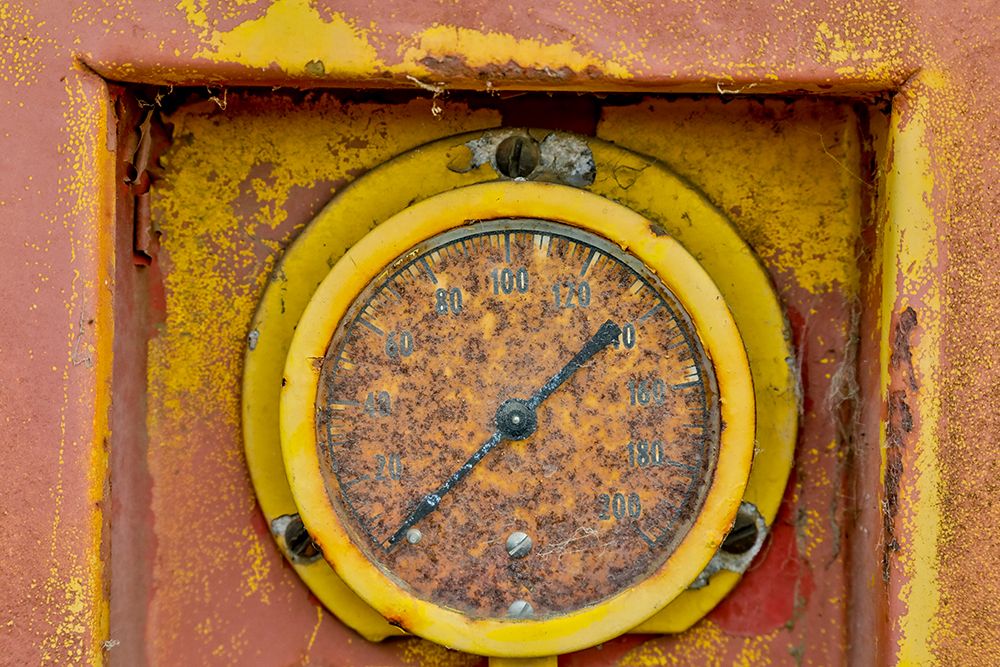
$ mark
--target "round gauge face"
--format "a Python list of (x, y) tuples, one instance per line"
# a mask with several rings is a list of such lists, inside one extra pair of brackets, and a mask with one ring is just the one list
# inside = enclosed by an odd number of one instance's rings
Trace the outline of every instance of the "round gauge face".
[(690, 318), (675, 296), (639, 260), (606, 239), (562, 223), (526, 218), (471, 223), (431, 238), (408, 251), (365, 288), (342, 319), (321, 362), (315, 424), (321, 473), (334, 509), (354, 544), (382, 571), (415, 596), (474, 618), (549, 618), (599, 603), (647, 578), (665, 562), (693, 524), (705, 502), (719, 458), (720, 424), (717, 384), (713, 368)]

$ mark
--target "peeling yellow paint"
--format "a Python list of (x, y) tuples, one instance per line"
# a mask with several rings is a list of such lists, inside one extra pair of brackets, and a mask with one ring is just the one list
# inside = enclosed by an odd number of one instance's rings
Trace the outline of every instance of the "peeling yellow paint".
[[(64, 112), (66, 164), (60, 168), (60, 202), (66, 212), (63, 223), (69, 240), (70, 262), (93, 267), (93, 279), (86, 279), (76, 269), (67, 302), (67, 358), (61, 370), (64, 389), (59, 414), (58, 474), (52, 485), (54, 511), (48, 552), (49, 574), (43, 585), (46, 623), (52, 630), (41, 643), (43, 663), (101, 663), (100, 645), (108, 634), (108, 602), (104, 593), (105, 576), (102, 549), (104, 520), (101, 510), (107, 483), (109, 421), (113, 329), (111, 283), (114, 274), (113, 219), (113, 155), (104, 143), (110, 113), (105, 83), (87, 73), (75, 72), (65, 78), (66, 108)], [(64, 517), (66, 488), (65, 471), (68, 455), (86, 460), (86, 499), (70, 498), (74, 508), (70, 519)], [(70, 414), (78, 410), (77, 402), (91, 413), (91, 423), (76, 437), (69, 431)], [(76, 224), (83, 217), (108, 223), (95, 226), (93, 234), (81, 233)], [(87, 545), (85, 549), (69, 552), (61, 546), (71, 537)], [(71, 396), (69, 389), (74, 384), (85, 391)], [(81, 371), (90, 374), (89, 378), (80, 377)]]
[(204, 5), (194, 0), (184, 0), (177, 6), (206, 41), (206, 48), (196, 52), (194, 57), (261, 68), (277, 68), (286, 76), (319, 78), (372, 77), (381, 72), (421, 76), (431, 73), (426, 61), (445, 61), (456, 58), (466, 67), (474, 69), (496, 67), (498, 76), (511, 64), (553, 81), (565, 77), (565, 69), (575, 72), (598, 71), (613, 78), (628, 78), (632, 75), (624, 64), (601, 58), (568, 40), (552, 43), (537, 39), (522, 38), (508, 33), (435, 25), (401, 41), (396, 49), (400, 62), (390, 63), (380, 56), (375, 46), (381, 38), (374, 23), (365, 28), (338, 11), (324, 17), (308, 0), (275, 0), (261, 17), (244, 21), (231, 30), (213, 30)]
[(263, 541), (249, 528), (244, 528), (241, 533), (248, 545), (248, 551), (244, 560), (247, 564), (244, 568), (243, 581), (245, 597), (259, 594), (262, 602), (269, 603), (269, 595), (273, 588), (273, 584), (270, 578), (271, 562), (268, 558)]
[[(860, 145), (856, 118), (848, 107), (829, 101), (799, 100), (795, 102), (735, 100), (711, 114), (703, 113), (709, 101), (652, 99), (642, 105), (605, 108), (598, 135), (625, 146), (634, 146), (661, 160), (696, 184), (733, 222), (768, 267), (791, 276), (804, 289), (815, 294), (841, 288), (853, 295), (858, 289), (860, 275), (855, 256), (861, 221)], [(719, 141), (723, 137), (739, 136), (739, 141)]]
[(489, 660), (489, 667), (558, 667), (558, 656), (546, 656), (548, 657), (530, 658), (503, 658), (491, 657)]
[[(897, 530), (901, 547), (898, 559), (904, 573), (899, 598), (906, 610), (897, 617), (899, 640), (897, 657), (900, 665), (922, 665), (935, 663), (932, 645), (940, 627), (939, 540), (943, 529), (939, 493), (942, 472), (938, 455), (940, 398), (937, 382), (941, 329), (941, 301), (936, 279), (938, 267), (938, 225), (930, 199), (935, 186), (928, 137), (928, 91), (941, 83), (934, 75), (916, 80), (894, 111), (891, 132), (892, 169), (886, 175), (886, 188), (889, 194), (888, 212), (883, 243), (882, 368), (883, 402), (888, 400), (894, 316), (910, 305), (918, 313), (919, 341), (911, 347), (920, 389), (909, 399), (916, 404), (918, 419), (913, 439), (907, 443), (917, 454), (900, 489), (900, 515)], [(880, 438), (883, 450), (886, 446), (884, 430)]]
[(69, 12), (70, 22), (76, 26), (85, 26), (96, 29), (105, 35), (123, 35), (133, 25), (141, 20), (138, 6), (134, 3), (119, 2), (115, 0), (79, 0), (65, 6)]
[(450, 650), (442, 646), (420, 639), (405, 639), (400, 641), (403, 646), (401, 657), (404, 664), (415, 665), (422, 667), (472, 667), (481, 664), (482, 658), (475, 656)]
[[(704, 620), (683, 634), (664, 640), (652, 640), (637, 647), (621, 658), (618, 665), (622, 667), (662, 667), (682, 664), (720, 667), (732, 665), (761, 666), (771, 665), (771, 660), (767, 648), (774, 642), (781, 630), (774, 630), (769, 633), (748, 637), (733, 637), (727, 634), (711, 620)], [(719, 647), (734, 642), (736, 646), (736, 653), (730, 660), (727, 652), (720, 651)]]
[[(210, 48), (196, 52), (195, 57), (208, 58), (217, 62), (234, 62), (262, 68), (277, 67), (285, 74), (295, 76), (307, 75), (323, 76), (374, 74), (385, 68), (367, 37), (368, 31), (355, 25), (338, 12), (328, 20), (324, 19), (308, 0), (276, 0), (261, 18), (246, 21), (228, 31), (213, 31), (208, 40)], [(205, 27), (207, 20), (203, 8), (191, 0), (185, 0), (183, 7), (193, 25)]]
[[(166, 319), (149, 345), (148, 390), (150, 448), (149, 464), (154, 476), (169, 475), (172, 484), (153, 486), (153, 508), (159, 534), (188, 536), (187, 540), (158, 544), (155, 576), (170, 584), (158, 586), (151, 606), (160, 624), (153, 650), (158, 655), (170, 655), (174, 643), (196, 626), (205, 629), (195, 637), (202, 651), (225, 650), (236, 660), (247, 640), (221, 649), (216, 643), (234, 632), (211, 617), (224, 593), (211, 585), (213, 579), (234, 568), (246, 575), (236, 605), (267, 604), (275, 613), (289, 603), (284, 595), (296, 575), (287, 567), (274, 567), (280, 557), (270, 546), (270, 536), (247, 529), (248, 513), (255, 511), (244, 459), (241, 454), (239, 388), (247, 331), (262, 287), (280, 251), (297, 230), (289, 222), (289, 211), (311, 200), (314, 212), (355, 173), (440, 136), (496, 123), (495, 112), (458, 109), (435, 120), (426, 100), (397, 105), (349, 104), (321, 95), (302, 106), (288, 96), (229, 95), (225, 113), (212, 102), (185, 108), (168, 119), (174, 125), (174, 145), (161, 161), (166, 170), (157, 187), (152, 216), (161, 236), (161, 258), (165, 267)], [(212, 471), (212, 529), (204, 528), (205, 499), (189, 491), (203, 486), (206, 471)]]
[(0, 3), (0, 81), (13, 87), (28, 86), (37, 82), (39, 73), (44, 69), (44, 65), (40, 60), (39, 56), (45, 46), (51, 46), (53, 42), (41, 31), (42, 25), (22, 3)]
[(915, 30), (906, 17), (898, 14), (899, 8), (888, 4), (879, 6), (847, 5), (837, 8), (837, 19), (818, 21), (813, 38), (813, 51), (816, 62), (835, 66), (834, 71), (841, 76), (888, 82), (905, 72), (907, 65), (906, 52), (901, 45), (914, 39)]
[(192, 25), (205, 30), (209, 27), (210, 23), (205, 9), (206, 5), (204, 0), (180, 0), (176, 6), (176, 8), (182, 11), (186, 17), (187, 21)]
[[(183, 420), (191, 396), (200, 391), (217, 398), (217, 407), (238, 426), (238, 394), (233, 391), (240, 376), (245, 329), (275, 254), (294, 230), (286, 230), (275, 239), (272, 233), (286, 220), (286, 208), (297, 191), (325, 186), (330, 197), (334, 183), (407, 149), (483, 121), (457, 113), (449, 120), (434, 122), (422, 101), (394, 108), (369, 105), (350, 107), (336, 103), (320, 103), (301, 109), (288, 99), (250, 100), (228, 122), (219, 124), (209, 108), (181, 112), (170, 120), (175, 123), (175, 148), (163, 160), (170, 170), (158, 189), (154, 212), (157, 226), (164, 234), (162, 246), (173, 267), (168, 279), (168, 324), (151, 346), (150, 387), (163, 401), (166, 417)], [(236, 202), (249, 189), (259, 205), (243, 214), (235, 208)], [(238, 284), (233, 271), (247, 271), (252, 277), (250, 284)], [(256, 107), (269, 109), (265, 118), (247, 112)], [(368, 141), (376, 134), (386, 138), (377, 143)], [(256, 244), (264, 246), (266, 258), (262, 258)], [(205, 334), (210, 323), (213, 335)]]
[(577, 73), (593, 69), (611, 77), (630, 78), (631, 74), (627, 67), (617, 62), (603, 59), (589, 52), (583, 52), (571, 40), (550, 44), (540, 40), (520, 38), (510, 34), (498, 32), (485, 32), (463, 28), (436, 25), (418, 33), (413, 40), (404, 42), (399, 48), (403, 55), (403, 63), (408, 69), (419, 66), (425, 59), (440, 60), (456, 57), (467, 67), (477, 69), (498, 65), (498, 75), (512, 63), (520, 68), (536, 70), (555, 80), (561, 76), (559, 70), (566, 68)]
[(304, 653), (302, 664), (308, 664), (311, 662), (310, 657), (310, 653), (316, 640), (324, 615), (324, 611), (321, 605), (316, 605), (317, 618), (307, 643)]

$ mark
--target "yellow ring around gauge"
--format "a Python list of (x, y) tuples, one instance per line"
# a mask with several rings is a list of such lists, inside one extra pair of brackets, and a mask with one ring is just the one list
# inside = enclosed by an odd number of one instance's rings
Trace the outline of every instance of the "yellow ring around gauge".
[[(248, 331), (248, 347), (243, 366), (242, 423), (247, 464), (261, 510), (268, 522), (297, 511), (283, 466), (278, 418), (281, 379), (293, 332), (310, 298), (333, 264), (368, 231), (409, 205), (450, 189), (498, 179), (490, 162), (466, 165), (474, 147), (489, 136), (523, 134), (525, 130), (499, 128), (449, 136), (410, 150), (378, 165), (340, 191), (288, 247), (273, 270)], [(774, 521), (784, 494), (797, 440), (800, 392), (788, 324), (768, 273), (733, 223), (696, 188), (665, 163), (601, 139), (577, 137), (592, 151), (597, 179), (586, 190), (636, 210), (673, 237), (698, 259), (725, 297), (743, 337), (754, 382), (757, 417), (757, 448), (744, 499), (756, 506), (769, 526)], [(314, 594), (338, 619), (372, 642), (403, 634), (356, 595), (323, 559), (307, 561), (290, 559), (289, 564)], [(683, 591), (675, 600), (631, 631), (650, 634), (683, 632), (715, 606), (741, 579), (738, 573), (722, 570), (711, 576), (707, 587)], [(539, 142), (553, 132), (546, 130), (527, 130)]]
[[(494, 182), (464, 187), (433, 196), (394, 215), (360, 240), (330, 271), (306, 307), (293, 338), (286, 362), (280, 409), (280, 427), (283, 458), (292, 493), (307, 529), (337, 572), (359, 596), (394, 624), (445, 646), (477, 654), (516, 657), (555, 655), (594, 645), (628, 631), (679, 595), (706, 565), (729, 530), (745, 489), (754, 451), (755, 419), (754, 389), (741, 337), (722, 295), (696, 260), (679, 244), (644, 217), (623, 206), (578, 189), (547, 183)], [(419, 242), (471, 221), (509, 217), (526, 217), (556, 220), (604, 236), (634, 255), (655, 272), (688, 311), (704, 347), (713, 362), (719, 387), (722, 430), (718, 465), (703, 508), (692, 527), (667, 561), (646, 580), (596, 605), (555, 617), (537, 620), (474, 619), (415, 596), (370, 561), (350, 539), (329, 498), (321, 474), (315, 435), (315, 410), (319, 373), (318, 359), (322, 359), (341, 318), (368, 283), (385, 273), (397, 258)]]

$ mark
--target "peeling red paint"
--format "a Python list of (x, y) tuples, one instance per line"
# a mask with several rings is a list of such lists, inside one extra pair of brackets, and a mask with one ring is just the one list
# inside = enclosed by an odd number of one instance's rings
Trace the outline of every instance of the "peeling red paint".
[(804, 565), (798, 552), (791, 499), (787, 497), (776, 521), (757, 561), (745, 574), (737, 588), (708, 615), (725, 632), (732, 635), (748, 637), (768, 634), (782, 627), (796, 624), (796, 612), (808, 606), (815, 588), (812, 572)]

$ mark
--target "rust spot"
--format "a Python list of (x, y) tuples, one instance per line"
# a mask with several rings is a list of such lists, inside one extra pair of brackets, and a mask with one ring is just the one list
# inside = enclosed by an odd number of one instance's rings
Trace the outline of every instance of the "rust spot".
[(307, 74), (318, 77), (325, 75), (325, 66), (322, 60), (310, 60), (305, 65), (305, 70)]
[(656, 236), (665, 236), (669, 235), (667, 231), (660, 225), (652, 221), (649, 226), (650, 231)]
[(457, 173), (467, 173), (479, 165), (475, 164), (473, 151), (465, 144), (461, 144), (450, 149), (448, 153), (447, 169)]
[(151, 264), (158, 245), (158, 233), (154, 230), (151, 219), (150, 193), (146, 191), (136, 196), (134, 206), (133, 255), (133, 261), (136, 265), (147, 266)]
[(159, 158), (170, 146), (170, 128), (163, 122), (160, 113), (163, 94), (154, 88), (135, 97), (122, 95), (116, 98), (115, 114), (124, 128), (118, 147), (118, 158), (120, 162), (120, 171), (124, 173), (123, 181), (133, 198), (133, 263), (138, 266), (149, 266), (158, 250), (159, 233), (152, 224), (150, 206), (150, 189), (160, 171)]
[[(908, 435), (913, 429), (913, 416), (906, 389), (894, 389), (889, 392), (888, 403), (888, 417), (886, 427), (886, 463), (883, 482), (883, 532), (882, 575), (885, 582), (889, 582), (891, 557), (900, 547), (895, 531), (895, 519), (898, 513), (900, 482), (903, 472), (903, 452)], [(917, 324), (917, 313), (908, 306), (899, 316), (893, 335), (890, 368), (901, 372), (908, 388), (914, 392), (918, 389), (912, 362), (911, 335)]]
[(398, 628), (407, 632), (411, 632), (407, 626), (405, 620), (399, 617), (391, 616), (386, 616), (385, 618), (386, 622), (390, 625)]
[(428, 56), (420, 60), (420, 64), (433, 71), (436, 76), (443, 78), (472, 78), (488, 81), (499, 81), (510, 80), (543, 82), (550, 83), (571, 80), (575, 75), (572, 69), (566, 66), (556, 68), (542, 67), (544, 68), (524, 67), (512, 61), (504, 63), (494, 63), (474, 68), (467, 64), (463, 58), (456, 56), (433, 57)]
[(890, 363), (893, 368), (902, 368), (905, 374), (908, 385), (913, 390), (918, 389), (912, 359), (910, 336), (913, 330), (917, 325), (917, 314), (911, 307), (907, 307), (900, 315), (894, 334)]

